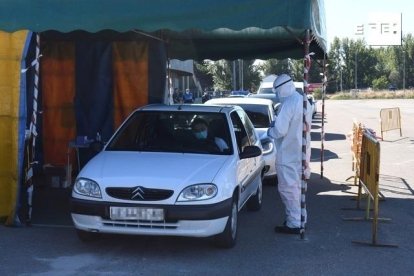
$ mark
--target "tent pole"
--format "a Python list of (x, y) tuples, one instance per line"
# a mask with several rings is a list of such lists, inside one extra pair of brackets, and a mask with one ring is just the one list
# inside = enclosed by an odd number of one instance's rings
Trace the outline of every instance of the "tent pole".
[(304, 85), (303, 102), (303, 113), (302, 118), (303, 122), (302, 141), (302, 166), (301, 189), (301, 223), (300, 236), (302, 240), (305, 239), (305, 235), (306, 211), (306, 200), (307, 182), (307, 178), (305, 175), (305, 171), (308, 165), (307, 162), (306, 154), (307, 148), (307, 132), (310, 131), (310, 126), (307, 121), (306, 118), (308, 103), (307, 97), (308, 91), (308, 85), (309, 71), (311, 62), (309, 51), (309, 47), (311, 39), (310, 36), (310, 29), (306, 30), (304, 45), (304, 68), (303, 81)]
[(32, 179), (33, 175), (33, 165), (37, 163), (35, 160), (35, 151), (37, 132), (38, 97), (39, 89), (38, 87), (39, 83), (39, 79), (40, 52), (40, 37), (39, 33), (36, 33), (36, 43), (35, 56), (36, 60), (31, 64), (34, 64), (34, 79), (33, 102), (33, 110), (31, 118), (30, 127), (30, 138), (28, 144), (28, 168), (26, 173), (27, 195), (27, 200), (28, 210), (26, 222), (27, 225), (31, 225), (32, 209), (32, 201), (34, 188)]
[(326, 60), (326, 55), (324, 55), (323, 66), (323, 76), (322, 95), (322, 113), (321, 118), (322, 116), (321, 129), (321, 161), (320, 159), (321, 165), (321, 171), (320, 176), (321, 180), (323, 178), (324, 168), (323, 164), (324, 158), (324, 147), (325, 133), (324, 129), (325, 109), (325, 98), (327, 81), (326, 74), (326, 65), (327, 67)]

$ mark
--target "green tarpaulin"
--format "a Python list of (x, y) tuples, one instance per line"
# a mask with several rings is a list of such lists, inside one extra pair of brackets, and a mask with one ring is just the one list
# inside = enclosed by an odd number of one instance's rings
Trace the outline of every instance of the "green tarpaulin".
[(0, 30), (11, 32), (25, 29), (37, 32), (54, 30), (64, 33), (81, 30), (94, 33), (109, 30), (121, 33), (133, 32), (139, 37), (143, 34), (154, 36), (166, 42), (168, 46), (168, 54), (170, 58), (187, 59), (230, 59), (243, 58), (247, 59), (260, 58), (302, 58), (304, 54), (302, 43), (306, 30), (310, 30), (313, 39), (309, 49), (321, 57), (327, 48), (323, 0), (209, 0), (205, 1), (197, 0), (117, 0), (1, 0), (0, 5)]

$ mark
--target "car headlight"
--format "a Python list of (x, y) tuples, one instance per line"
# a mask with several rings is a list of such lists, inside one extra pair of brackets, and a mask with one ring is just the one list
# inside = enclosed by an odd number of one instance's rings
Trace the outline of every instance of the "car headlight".
[(80, 179), (77, 179), (73, 188), (74, 192), (75, 192), (81, 195), (98, 198), (102, 198), (100, 188), (98, 184), (94, 181), (89, 179), (82, 178), (78, 178)]
[(264, 155), (271, 153), (273, 150), (273, 142), (268, 138), (263, 138), (265, 139), (261, 139), (262, 149), (263, 156)]
[(217, 193), (217, 188), (218, 187), (213, 184), (198, 184), (190, 186), (189, 186), (182, 190), (182, 191), (178, 197), (177, 201), (194, 201), (205, 200), (213, 198)]

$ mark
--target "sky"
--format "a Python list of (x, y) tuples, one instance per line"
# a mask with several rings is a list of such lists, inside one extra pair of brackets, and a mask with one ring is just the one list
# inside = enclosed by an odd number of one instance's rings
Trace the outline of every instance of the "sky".
[(375, 12), (388, 13), (402, 13), (402, 31), (403, 35), (410, 33), (414, 35), (414, 0), (324, 0), (328, 45), (329, 48), (335, 36), (341, 38), (347, 37), (354, 39), (356, 38), (355, 33), (357, 25), (365, 23), (369, 13)]

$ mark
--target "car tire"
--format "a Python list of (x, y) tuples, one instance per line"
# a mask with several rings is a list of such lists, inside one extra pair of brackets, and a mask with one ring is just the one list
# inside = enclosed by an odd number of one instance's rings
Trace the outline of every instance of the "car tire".
[(264, 185), (275, 186), (277, 186), (278, 182), (277, 175), (276, 175), (266, 178), (263, 180), (262, 181)]
[(250, 198), (247, 202), (247, 209), (250, 211), (258, 211), (261, 209), (262, 203), (263, 188), (262, 181), (263, 180), (259, 179), (259, 184), (255, 195), (251, 197)]
[(214, 237), (214, 242), (217, 247), (224, 248), (232, 248), (236, 244), (238, 229), (238, 201), (236, 197), (234, 195), (233, 199), (229, 216), (226, 226), (223, 232), (219, 234)]
[(83, 230), (76, 229), (76, 233), (79, 239), (83, 242), (91, 242), (97, 240), (99, 238), (100, 234), (92, 232), (83, 231)]

